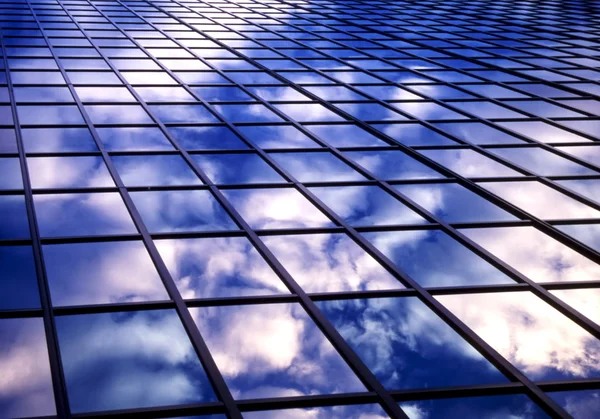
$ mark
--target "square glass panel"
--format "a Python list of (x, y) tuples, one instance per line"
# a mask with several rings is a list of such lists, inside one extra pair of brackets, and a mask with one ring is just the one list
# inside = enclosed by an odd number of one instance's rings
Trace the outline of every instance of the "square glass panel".
[(79, 156), (75, 157), (29, 157), (27, 160), (28, 169), (30, 174), (32, 188), (77, 188), (110, 187), (115, 185), (102, 158), (103, 157), (85, 156)]
[(531, 147), (527, 148), (494, 148), (489, 151), (536, 174), (543, 176), (568, 176), (591, 175), (599, 174), (597, 172), (551, 152), (537, 147)]
[(456, 145), (457, 143), (449, 138), (430, 129), (421, 124), (411, 123), (404, 124), (371, 124), (371, 126), (380, 131), (386, 135), (399, 142), (409, 146), (449, 145)]
[(143, 108), (138, 105), (87, 105), (85, 108), (93, 124), (119, 124), (117, 125), (128, 124), (153, 123), (153, 121)]
[(33, 128), (31, 129), (23, 129), (21, 130), (24, 147), (26, 152), (31, 153), (41, 153), (46, 152), (50, 153), (57, 152), (89, 152), (97, 151), (98, 149), (90, 132), (87, 128)]
[(363, 176), (334, 155), (328, 152), (308, 152), (302, 153), (299, 152), (295, 153), (270, 153), (271, 157), (284, 169), (301, 182), (340, 181), (365, 180)]
[(253, 122), (279, 122), (283, 120), (269, 109), (261, 104), (240, 105), (234, 104), (230, 104), (226, 105), (214, 105), (214, 108), (226, 119), (234, 123)]
[(32, 248), (29, 246), (0, 246), (0, 310), (7, 310), (31, 308), (40, 308), (40, 302), (35, 265)]
[(0, 195), (0, 212), (2, 215), (3, 222), (0, 223), (0, 239), (21, 239), (30, 237), (30, 233), (24, 196), (20, 195)]
[(108, 127), (106, 128), (96, 128), (99, 137), (107, 151), (151, 151), (172, 150), (173, 146), (159, 128), (155, 127)]
[(327, 143), (334, 147), (365, 147), (386, 146), (390, 144), (383, 141), (366, 131), (356, 125), (309, 125), (306, 128)]
[(27, 106), (23, 105), (17, 107), (17, 110), (20, 124), (25, 125), (65, 125), (84, 124), (84, 120), (77, 106), (72, 105), (56, 106), (44, 105), (46, 106)]
[(447, 168), (458, 173), (460, 175), (467, 177), (503, 177), (522, 176), (522, 174), (471, 149), (453, 149), (451, 150), (420, 150), (419, 152)]
[(14, 157), (6, 158), (0, 157), (0, 190), (16, 190), (23, 189), (23, 183), (21, 171), (20, 162), (18, 158)]
[(197, 154), (191, 156), (196, 163), (215, 184), (240, 184), (263, 183), (284, 183), (285, 179), (283, 178), (257, 154), (205, 154), (201, 155)]
[(390, 180), (425, 179), (436, 178), (443, 178), (444, 176), (401, 151), (391, 150), (379, 151), (356, 151), (344, 152), (345, 155), (372, 173), (379, 179)]
[(209, 123), (218, 122), (217, 118), (207, 110), (205, 106), (200, 104), (191, 104), (187, 105), (149, 105), (150, 110), (161, 122), (166, 123), (190, 122), (193, 123)]
[(182, 147), (187, 150), (209, 150), (232, 149), (246, 149), (249, 147), (232, 131), (228, 127), (215, 126), (205, 126), (203, 127), (171, 127), (167, 130), (179, 144)]
[(345, 119), (320, 104), (310, 103), (304, 103), (302, 104), (275, 104), (274, 107), (285, 114), (290, 118), (299, 122), (323, 122), (344, 121)]
[(466, 142), (476, 144), (519, 144), (524, 141), (482, 123), (474, 122), (468, 123), (458, 122), (456, 123), (437, 123), (433, 125), (438, 128)]
[(161, 186), (184, 185), (197, 185), (203, 183), (180, 155), (139, 155), (137, 156), (112, 156), (112, 160), (125, 186), (131, 187), (140, 186)]
[(307, 136), (296, 128), (292, 126), (256, 126), (240, 126), (238, 128), (242, 134), (258, 147), (266, 149), (271, 148), (318, 148), (320, 146)]

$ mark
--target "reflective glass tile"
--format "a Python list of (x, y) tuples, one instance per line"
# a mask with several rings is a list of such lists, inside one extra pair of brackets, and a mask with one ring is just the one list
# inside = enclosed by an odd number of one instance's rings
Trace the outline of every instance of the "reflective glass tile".
[[(191, 308), (190, 311), (232, 393), (239, 399), (278, 397), (291, 394), (297, 395), (326, 394), (360, 391), (364, 391), (364, 387), (299, 304), (265, 304), (237, 306)], [(329, 380), (333, 376), (338, 377), (334, 380)]]
[(580, 288), (582, 289), (558, 290), (551, 290), (550, 292), (582, 314), (594, 322), (600, 324), (600, 288)]
[(128, 212), (122, 199), (118, 193), (75, 193), (71, 194), (52, 194), (34, 195), (34, 201), (41, 237), (76, 236), (91, 236), (113, 234), (136, 234), (137, 230)]
[(161, 122), (166, 123), (190, 122), (197, 123), (207, 123), (218, 122), (217, 118), (210, 113), (202, 104), (193, 104), (188, 105), (149, 105), (150, 110)]
[(567, 127), (595, 137), (597, 138), (600, 137), (600, 125), (599, 121), (595, 120), (580, 120), (576, 121), (564, 121), (560, 123)]
[(133, 85), (173, 85), (178, 83), (167, 73), (160, 71), (154, 71), (156, 72), (148, 71), (144, 72), (126, 71), (121, 72), (126, 81)]
[(62, 316), (56, 318), (58, 337), (71, 410), (75, 413), (92, 412), (108, 410), (161, 406), (216, 401), (216, 397), (175, 310), (154, 310), (148, 311)]
[(21, 171), (19, 158), (4, 158), (0, 157), (0, 190), (14, 190), (23, 189), (23, 183)]
[(24, 125), (53, 125), (76, 124), (84, 124), (84, 120), (77, 106), (68, 105), (60, 106), (52, 106), (46, 105), (44, 106), (19, 106), (17, 107), (19, 122)]
[(32, 188), (77, 188), (110, 187), (115, 185), (105, 164), (102, 157), (86, 156), (78, 156), (74, 157), (29, 157), (27, 160), (28, 169), (30, 174)]
[(228, 86), (218, 86), (210, 87), (198, 87), (192, 88), (193, 92), (195, 93), (203, 99), (210, 102), (215, 101), (250, 101), (255, 100), (238, 87)]
[(529, 147), (531, 148), (495, 148), (488, 151), (503, 158), (532, 172), (542, 176), (563, 176), (592, 175), (599, 173), (587, 168), (565, 158), (546, 150), (539, 148)]
[(351, 159), (375, 175), (378, 179), (393, 180), (443, 178), (444, 176), (401, 151), (391, 150), (384, 151), (356, 151), (344, 152), (343, 154)]
[[(476, 84), (474, 85), (461, 85), (462, 88), (470, 91), (482, 96), (490, 98), (527, 98), (528, 96), (510, 89), (498, 85), (490, 84)], [(520, 102), (510, 102), (512, 103), (518, 103)]]
[(512, 283), (513, 281), (486, 261), (446, 234), (438, 230), (416, 230), (412, 231), (395, 231), (362, 233), (373, 245), (418, 283), (426, 287), (434, 287)]
[(283, 178), (257, 154), (205, 154), (201, 155), (197, 154), (191, 156), (196, 163), (215, 184), (239, 184), (262, 183), (269, 183), (286, 182)]
[(126, 87), (87, 87), (79, 86), (75, 88), (76, 92), (82, 102), (135, 102), (136, 100)]
[(516, 101), (504, 102), (510, 106), (525, 111), (537, 116), (549, 118), (572, 117), (582, 117), (582, 114), (553, 104), (551, 103), (539, 100), (532, 100), (530, 101)]
[(97, 151), (98, 149), (90, 132), (87, 128), (33, 128), (21, 130), (24, 147), (26, 152), (30, 153), (39, 152), (79, 152)]
[(139, 241), (83, 243), (44, 245), (43, 250), (45, 264), (53, 305), (57, 306), (122, 303), (145, 301), (168, 300), (168, 295), (144, 245)]
[(582, 390), (578, 391), (549, 392), (548, 395), (576, 419), (593, 419), (600, 410), (600, 392), (597, 390)]
[(264, 148), (316, 148), (320, 146), (311, 139), (296, 128), (292, 126), (241, 126), (238, 127), (242, 134), (259, 147)]
[(153, 121), (143, 108), (138, 105), (87, 105), (85, 108), (93, 124), (129, 124), (152, 123)]
[(372, 404), (366, 405), (351, 405), (327, 407), (318, 407), (299, 409), (271, 410), (269, 411), (245, 412), (244, 419), (285, 419), (292, 418), (331, 419), (346, 419), (350, 418), (363, 419), (386, 419), (388, 416), (379, 405)]
[(468, 117), (451, 110), (435, 103), (429, 102), (408, 102), (404, 103), (394, 103), (393, 106), (408, 114), (420, 119), (427, 120), (461, 119), (468, 119)]
[(390, 225), (395, 224), (419, 224), (428, 223), (425, 219), (383, 190), (377, 186), (345, 186), (341, 187), (315, 187), (310, 189), (320, 200), (337, 214), (346, 222), (353, 226)]
[(436, 216), (449, 223), (503, 221), (516, 220), (517, 218), (483, 198), (479, 195), (458, 184), (450, 183), (432, 184), (394, 185), (394, 188)]
[(531, 419), (547, 419), (549, 416), (529, 398), (524, 395), (516, 394), (514, 395), (507, 395), (476, 397), (439, 399), (401, 402), (400, 406), (409, 417), (411, 419), (434, 418), (457, 419), (461, 419), (469, 417), (476, 418), (508, 418)]
[(214, 108), (226, 119), (232, 122), (279, 122), (283, 120), (269, 109), (261, 104), (252, 104), (250, 105), (214, 105)]
[(313, 227), (333, 226), (333, 223), (302, 195), (296, 189), (288, 188), (282, 188), (270, 189), (254, 189), (224, 190), (223, 193), (252, 229), (258, 229)]
[(600, 224), (575, 224), (573, 225), (568, 225), (556, 226), (558, 229), (580, 241), (590, 247), (600, 252)]
[[(349, 89), (349, 88), (342, 86), (306, 86), (305, 89), (325, 100), (367, 100), (366, 97)], [(305, 100), (309, 99), (305, 96)], [(275, 100), (273, 99), (266, 99), (269, 100)], [(282, 100), (288, 100), (287, 98)]]
[[(112, 71), (108, 72), (92, 71), (69, 71), (68, 76), (71, 82), (75, 85), (86, 85), (90, 84), (101, 85), (120, 85), (122, 84), (118, 77)], [(122, 73), (125, 77), (127, 79), (126, 73)], [(144, 73), (147, 74), (153, 74), (151, 73)]]
[(203, 183), (192, 170), (182, 157), (178, 155), (144, 155), (142, 156), (113, 156), (112, 160), (125, 186), (161, 186), (184, 185), (197, 185)]
[(134, 192), (130, 193), (131, 197), (143, 219), (146, 226), (151, 233), (193, 231), (224, 230), (237, 230), (236, 226), (229, 216), (208, 190), (184, 190), (182, 191), (166, 191)]
[(475, 144), (516, 144), (523, 143), (523, 141), (517, 138), (482, 123), (439, 123), (433, 124), (438, 128), (464, 141)]
[(5, 418), (55, 415), (56, 413), (47, 346), (42, 318), (17, 318), (15, 319), (0, 319), (0, 368), (2, 372), (2, 391), (0, 391), (0, 410)]
[(509, 118), (526, 118), (526, 116), (522, 114), (492, 103), (492, 102), (479, 101), (477, 102), (452, 102), (448, 104), (453, 107), (462, 111), (476, 116), (482, 118), (492, 119)]
[(420, 124), (410, 123), (405, 124), (370, 124), (376, 129), (380, 131), (399, 142), (411, 146), (444, 145), (456, 145), (457, 143), (450, 139)]
[(387, 389), (426, 388), (504, 382), (508, 380), (443, 321), (432, 312), (417, 297), (386, 298), (316, 302), (319, 308)]
[(43, 72), (33, 71), (11, 71), (10, 73), (13, 84), (40, 84), (44, 85), (49, 84), (57, 84), (62, 85), (66, 84), (64, 79), (61, 73), (57, 71), (47, 71)]
[(437, 296), (436, 298), (485, 341), (532, 380), (555, 380), (600, 377), (600, 365), (597, 361), (600, 348), (600, 341), (530, 292), (501, 292), (464, 295), (455, 295)]
[(159, 128), (153, 127), (112, 127), (110, 128), (97, 128), (96, 130), (103, 144), (107, 151), (149, 151), (172, 150), (173, 146), (171, 144)]
[(22, 102), (74, 102), (72, 95), (67, 87), (14, 87), (15, 100), (17, 103)]
[[(176, 74), (178, 78), (187, 84), (213, 84), (230, 83), (229, 81), (220, 75), (216, 72), (208, 72), (177, 72)], [(160, 73), (163, 74), (168, 75), (165, 73)], [(152, 82), (147, 84), (153, 84)], [(173, 79), (173, 84), (175, 83)], [(169, 75), (169, 79), (171, 79)]]
[(337, 114), (328, 109), (324, 105), (313, 103), (304, 103), (302, 104), (275, 104), (274, 107), (285, 114), (292, 119), (301, 122), (321, 122), (344, 121), (345, 119)]
[(168, 102), (191, 101), (196, 101), (196, 99), (181, 87), (161, 87), (155, 86), (153, 87), (139, 87), (135, 88), (136, 91), (145, 102)]
[(0, 239), (18, 239), (29, 238), (30, 233), (25, 202), (24, 197), (20, 195), (0, 195), (0, 212), (3, 222), (0, 223)]
[(461, 232), (492, 254), (536, 282), (593, 281), (600, 275), (600, 265), (589, 259), (572, 249), (538, 230), (533, 227), (514, 227), (466, 229)]
[[(387, 101), (390, 100), (418, 100), (423, 98), (406, 90), (400, 88), (396, 86), (384, 85), (378, 86), (365, 86), (358, 88), (362, 91), (378, 99)], [(412, 86), (413, 89), (417, 86)]]
[(522, 176), (522, 174), (471, 149), (453, 149), (451, 150), (420, 150), (419, 152), (447, 168), (458, 173), (460, 175), (467, 177), (501, 177)]
[(220, 127), (206, 126), (204, 127), (171, 127), (167, 130), (179, 144), (182, 147), (187, 150), (207, 150), (230, 149), (245, 149), (249, 147), (232, 131), (226, 127)]
[(563, 219), (596, 218), (600, 217), (600, 212), (573, 199), (550, 187), (538, 182), (521, 182), (489, 182), (479, 184), (486, 189), (525, 211), (537, 217), (545, 219)]
[(357, 291), (387, 289), (400, 289), (405, 287), (387, 271), (379, 263), (348, 236), (344, 234), (304, 234), (300, 235), (268, 236), (260, 238), (304, 291), (309, 293)]
[(13, 129), (0, 129), (0, 153), (17, 153), (18, 151), (15, 132)]
[(184, 299), (282, 294), (289, 294), (288, 290), (283, 283), (247, 239), (243, 237), (221, 237), (217, 238), (183, 239), (177, 240), (158, 240), (154, 242), (178, 289)]
[(305, 127), (324, 141), (334, 147), (364, 147), (387, 146), (388, 144), (356, 125), (310, 125)]
[(304, 153), (272, 153), (271, 156), (283, 169), (287, 171), (301, 182), (338, 181), (365, 180), (365, 178), (341, 160), (329, 152), (306, 152)]
[(337, 103), (335, 106), (345, 112), (354, 117), (363, 121), (400, 121), (407, 120), (408, 118), (378, 103)]
[(556, 147), (557, 149), (572, 155), (582, 160), (593, 164), (600, 167), (600, 147), (595, 145), (593, 146), (574, 146)]
[(522, 122), (499, 122), (498, 125), (513, 131), (519, 134), (526, 136), (543, 143), (559, 143), (582, 142), (590, 141), (590, 140), (567, 131), (540, 121), (524, 121)]
[[(30, 308), (40, 308), (40, 303), (37, 281), (36, 271), (32, 248), (29, 246), (0, 246), (0, 310), (6, 310)], [(0, 401), (2, 397), (0, 391)]]

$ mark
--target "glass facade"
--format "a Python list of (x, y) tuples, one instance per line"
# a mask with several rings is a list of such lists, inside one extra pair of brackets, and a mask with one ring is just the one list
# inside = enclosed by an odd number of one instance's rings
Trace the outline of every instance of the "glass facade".
[(0, 0), (0, 418), (338, 418), (600, 418), (600, 143), (600, 1), (185, 0)]

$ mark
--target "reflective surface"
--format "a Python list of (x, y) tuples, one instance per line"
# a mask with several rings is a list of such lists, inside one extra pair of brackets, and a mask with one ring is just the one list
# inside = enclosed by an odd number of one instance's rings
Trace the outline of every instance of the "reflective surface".
[(383, 419), (389, 417), (379, 405), (349, 405), (347, 406), (319, 407), (315, 408), (295, 409), (277, 410), (253, 412), (245, 412), (243, 415), (245, 419), (256, 419), (260, 418), (277, 419), (291, 418), (298, 419), (308, 418), (321, 419), (343, 419), (347, 418), (368, 419)]
[(181, 185), (192, 185), (203, 184), (185, 161), (180, 156), (174, 155), (151, 155), (149, 156), (114, 156), (112, 159), (123, 182), (127, 186), (158, 186)]
[(196, 163), (213, 182), (219, 184), (268, 183), (286, 182), (281, 176), (259, 156), (255, 154), (207, 154), (205, 155), (193, 155), (193, 159)]
[(4, 246), (0, 248), (0, 310), (14, 309), (33, 308), (40, 307), (40, 302), (38, 292), (38, 285), (32, 248), (28, 246)]

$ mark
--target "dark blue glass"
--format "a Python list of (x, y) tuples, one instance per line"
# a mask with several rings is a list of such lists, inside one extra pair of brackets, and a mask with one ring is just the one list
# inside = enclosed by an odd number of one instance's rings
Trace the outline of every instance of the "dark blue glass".
[(5, 158), (0, 158), (0, 190), (16, 190), (23, 189), (23, 183), (19, 159), (15, 157)]
[(107, 151), (139, 151), (172, 150), (173, 148), (171, 144), (167, 139), (159, 128), (151, 127), (130, 127), (114, 128), (97, 128), (96, 130)]
[[(41, 106), (23, 106), (25, 105), (17, 107), (19, 122), (24, 125), (53, 125), (76, 124), (84, 124), (84, 120), (77, 106), (72, 105), (54, 106), (47, 105)], [(4, 123), (12, 123), (12, 117), (10, 122), (1, 122)]]
[(192, 89), (194, 93), (195, 93), (203, 99), (207, 101), (252, 101), (253, 99), (247, 94), (238, 87), (220, 86), (218, 87), (197, 87)]
[(325, 122), (344, 121), (344, 118), (328, 109), (323, 105), (315, 103), (305, 103), (301, 104), (275, 104), (274, 107), (285, 114), (290, 118), (299, 122)]
[(30, 233), (25, 202), (23, 195), (0, 195), (0, 212), (2, 215), (3, 222), (0, 223), (0, 239), (18, 239), (29, 238)]
[(216, 397), (175, 310), (155, 310), (115, 313), (62, 316), (55, 318), (71, 411), (75, 413), (92, 412), (108, 410), (161, 406), (216, 401)]
[(162, 300), (169, 299), (161, 280), (143, 243), (138, 241), (82, 243), (48, 245), (43, 246), (45, 264), (53, 305), (58, 306), (119, 303)]
[(89, 152), (98, 150), (90, 131), (86, 128), (35, 128), (33, 129), (23, 129), (21, 130), (24, 147), (26, 152), (30, 153), (41, 152)]
[(43, 416), (52, 416), (56, 414), (48, 353), (43, 321), (41, 318), (17, 318), (13, 319), (0, 319), (0, 366), (2, 370), (2, 391), (0, 391), (0, 411), (4, 418)]
[(320, 146), (296, 128), (292, 126), (240, 126), (239, 129), (241, 133), (257, 146), (263, 148), (318, 148)]
[(541, 121), (520, 121), (518, 122), (499, 122), (498, 125), (522, 135), (544, 143), (558, 143), (581, 142), (585, 142), (590, 140)]
[(403, 103), (394, 103), (393, 106), (406, 113), (423, 120), (434, 120), (457, 119), (467, 119), (468, 117), (433, 102), (407, 102)]
[(395, 189), (415, 202), (431, 213), (447, 222), (454, 223), (462, 222), (503, 221), (516, 220), (517, 218), (509, 213), (498, 207), (479, 195), (458, 184), (452, 183), (429, 183), (427, 184), (403, 185), (394, 185)]
[(224, 194), (234, 207), (242, 216), (251, 228), (258, 229), (281, 228), (314, 227), (330, 226), (334, 224), (302, 195), (296, 190), (292, 188), (269, 188), (267, 189), (255, 189), (223, 190)]
[(0, 246), (0, 309), (5, 310), (32, 308), (38, 308), (40, 305), (35, 264), (31, 247), (27, 246)]
[(226, 119), (232, 122), (279, 122), (283, 120), (273, 112), (263, 105), (261, 104), (239, 105), (231, 104), (229, 105), (214, 105), (214, 108)]
[(286, 182), (283, 178), (259, 156), (255, 154), (206, 154), (200, 155), (196, 154), (191, 156), (195, 162), (214, 183), (221, 184), (239, 184), (262, 183), (269, 183)]
[(252, 93), (261, 98), (268, 101), (310, 101), (311, 99), (298, 91), (290, 87), (285, 86), (279, 87), (280, 86), (272, 87), (262, 87), (250, 87), (249, 89)]
[(266, 236), (260, 238), (273, 253), (279, 261), (305, 291), (310, 293), (327, 292), (339, 292), (405, 288), (404, 286), (346, 234), (300, 234), (302, 235)]
[(201, 104), (191, 104), (187, 105), (149, 105), (150, 110), (161, 122), (166, 123), (190, 122), (197, 123), (211, 123), (218, 122), (217, 118), (211, 113)]
[(343, 103), (341, 104), (337, 103), (336, 107), (356, 118), (365, 121), (401, 121), (409, 119), (391, 109), (377, 103)]
[(229, 216), (208, 190), (186, 190), (182, 191), (166, 191), (134, 192), (130, 194), (148, 230), (153, 233), (167, 232), (222, 230), (237, 230), (236, 226)]
[(592, 419), (596, 417), (600, 411), (600, 391), (596, 390), (580, 390), (578, 391), (549, 392), (548, 395), (576, 419)]
[(309, 125), (305, 127), (324, 141), (334, 147), (365, 147), (385, 146), (390, 145), (383, 141), (356, 125)]
[(314, 194), (345, 221), (353, 226), (390, 225), (395, 224), (421, 224), (428, 223), (425, 219), (383, 190), (377, 186), (345, 186), (341, 187), (321, 187), (309, 188)]
[(151, 118), (141, 106), (137, 105), (88, 105), (84, 108), (89, 115), (93, 124), (138, 124), (143, 123), (148, 124), (153, 122)]
[(41, 237), (76, 236), (89, 236), (113, 234), (135, 234), (137, 231), (121, 197), (118, 193), (75, 193), (71, 194), (50, 194), (34, 195), (34, 201)]
[(257, 295), (288, 294), (289, 291), (248, 240), (242, 237), (216, 238), (182, 239), (178, 240), (156, 240), (155, 242), (160, 254), (176, 284), (179, 291), (184, 299)]
[(370, 124), (376, 129), (380, 131), (399, 142), (410, 146), (433, 145), (454, 145), (457, 143), (448, 138), (420, 124), (408, 123), (410, 124)]
[(432, 312), (416, 297), (326, 301), (316, 303), (323, 313), (387, 389), (423, 388), (495, 383), (508, 381), (505, 377), (443, 321)]
[(491, 119), (510, 118), (526, 118), (526, 116), (522, 114), (501, 106), (495, 104), (495, 103), (483, 101), (474, 101), (470, 102), (454, 102), (448, 103), (453, 107), (464, 112), (474, 115), (481, 118)]
[(271, 157), (284, 169), (301, 182), (338, 181), (365, 180), (364, 177), (341, 160), (329, 152), (307, 152), (299, 153), (270, 153)]
[(510, 418), (533, 419), (545, 419), (550, 417), (540, 408), (536, 405), (526, 395), (507, 395), (476, 397), (424, 400), (401, 402), (400, 406), (411, 419), (430, 418), (460, 419), (467, 418)]
[(451, 149), (447, 150), (419, 150), (420, 153), (462, 176), (469, 177), (505, 177), (522, 176), (522, 174), (474, 150), (468, 149)]
[(475, 122), (473, 123), (439, 123), (433, 124), (438, 128), (464, 141), (475, 144), (516, 144), (523, 143), (523, 141), (517, 138), (484, 124)]
[[(287, 394), (303, 395), (326, 394), (361, 391), (366, 390), (337, 352), (298, 303), (290, 304), (270, 304), (216, 307), (189, 308), (191, 313), (232, 393), (237, 399), (275, 397)], [(338, 377), (331, 381), (332, 376)]]
[(131, 187), (138, 186), (160, 186), (183, 185), (197, 185), (203, 183), (180, 155), (145, 155), (143, 156), (113, 156), (112, 159), (125, 186)]
[(56, 102), (74, 102), (72, 95), (67, 87), (16, 87), (14, 90), (16, 102), (47, 102), (51, 103)]
[(180, 146), (187, 150), (240, 149), (245, 149), (249, 147), (232, 131), (226, 127), (204, 126), (206, 127), (172, 127), (168, 129), (170, 133)]
[(362, 233), (370, 242), (401, 269), (422, 286), (431, 287), (493, 284), (513, 283), (511, 279), (461, 244), (440, 230), (415, 230), (413, 231), (398, 231)]
[[(305, 89), (325, 100), (369, 100), (364, 96), (359, 94), (343, 86), (306, 86)], [(310, 100), (306, 97), (305, 95), (305, 100)]]
[(444, 176), (401, 151), (390, 150), (384, 151), (358, 151), (344, 152), (345, 155), (375, 175), (378, 179), (391, 180), (422, 179), (443, 178)]
[(474, 96), (446, 85), (438, 84), (426, 84), (422, 85), (415, 85), (410, 87), (428, 98), (439, 99), (470, 99), (474, 98)]
[(18, 151), (16, 141), (16, 137), (14, 129), (0, 129), (0, 153), (17, 153)]

